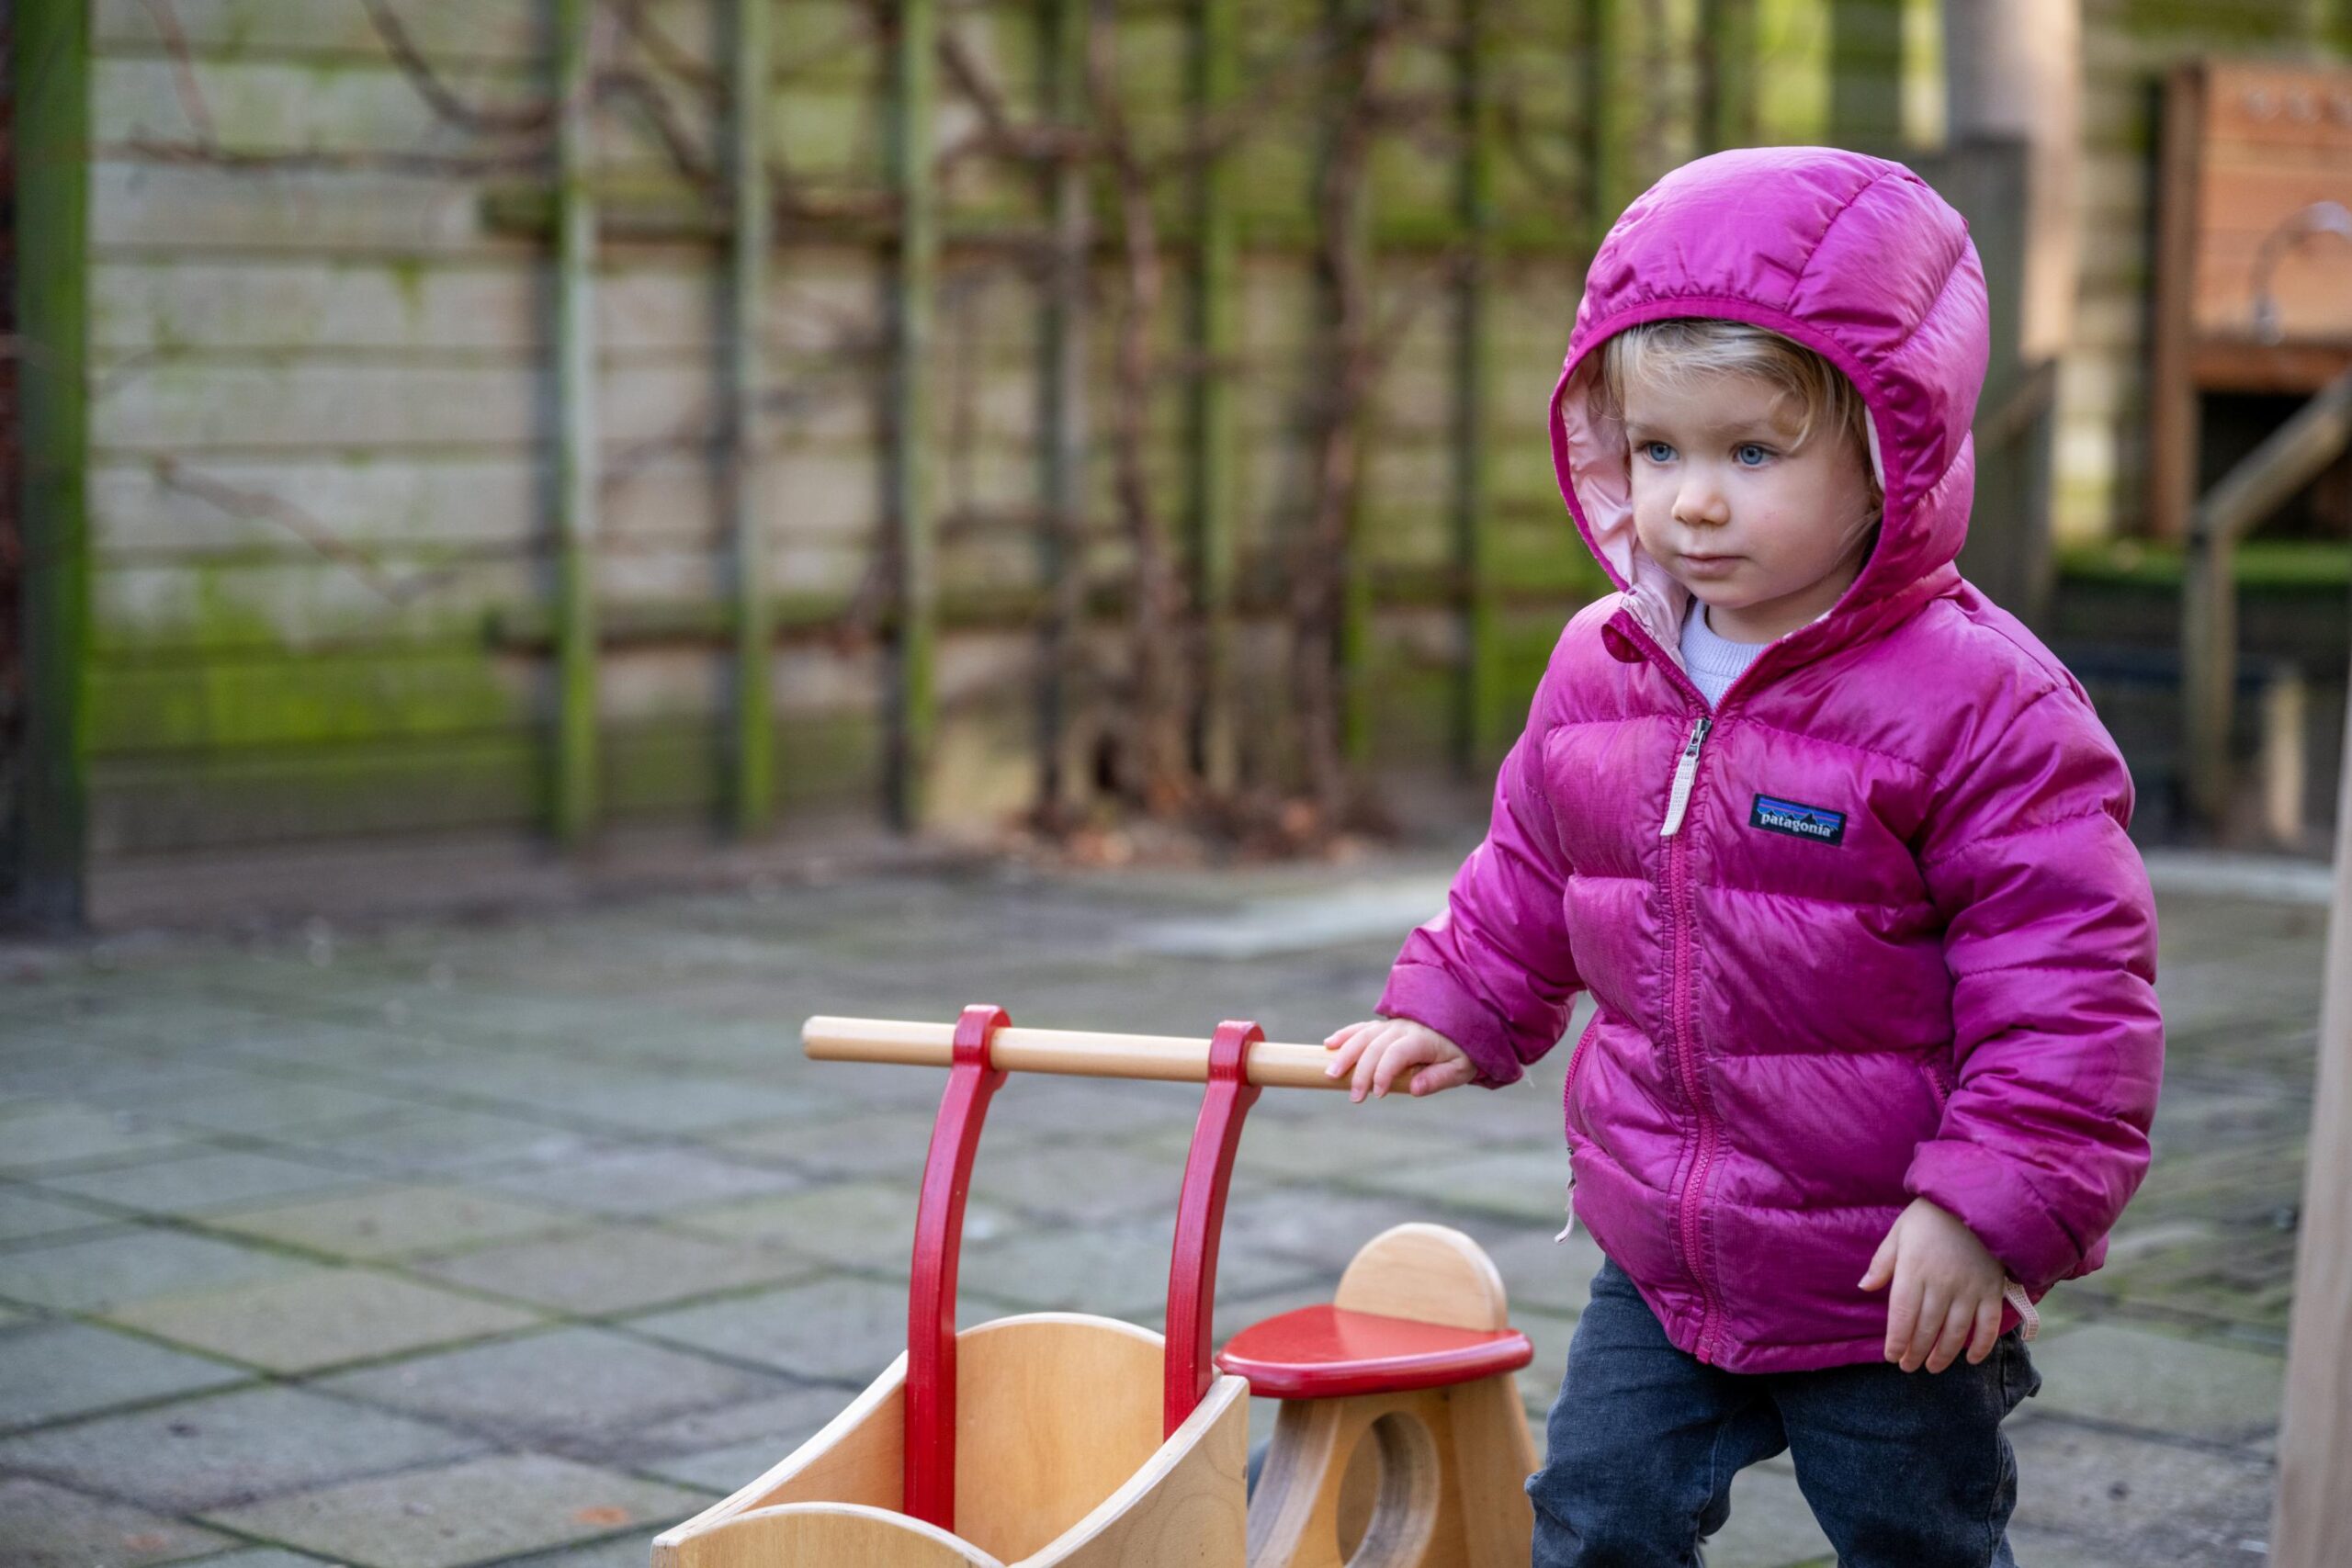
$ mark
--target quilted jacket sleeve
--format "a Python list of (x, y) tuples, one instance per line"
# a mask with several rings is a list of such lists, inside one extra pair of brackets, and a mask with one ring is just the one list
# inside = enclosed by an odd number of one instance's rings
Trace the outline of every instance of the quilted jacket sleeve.
[(2163, 1030), (2154, 987), (2157, 921), (2143, 864), (2125, 833), (2132, 797), (2128, 773), (2078, 689), (2063, 683), (1984, 727), (1989, 740), (1946, 782), (1919, 854), (1930, 895), (1944, 916), (1954, 1025), (1951, 1089), (1936, 1137), (1917, 1147), (1905, 1186), (1958, 1216), (2031, 1293), (2099, 1266), (2108, 1233), (2144, 1174), (2162, 1065)]
[(1557, 662), (1538, 690), (1529, 725), (1501, 764), (1487, 836), (1454, 874), (1445, 910), (1408, 936), (1377, 1006), (1380, 1014), (1419, 1021), (1455, 1043), (1477, 1066), (1477, 1082), (1495, 1089), (1521, 1077), (1522, 1068), (1558, 1043), (1579, 983), (1566, 930), (1562, 900), (1566, 872), (1543, 784), (1542, 746), (1551, 728)]

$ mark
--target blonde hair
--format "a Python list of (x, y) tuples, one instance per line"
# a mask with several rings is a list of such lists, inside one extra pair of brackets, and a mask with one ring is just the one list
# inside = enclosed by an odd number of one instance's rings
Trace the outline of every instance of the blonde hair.
[(1627, 386), (1636, 382), (1685, 384), (1722, 374), (1745, 375), (1766, 382), (1785, 400), (1794, 400), (1801, 416), (1794, 446), (1804, 447), (1818, 430), (1848, 443), (1860, 464), (1871, 507), (1856, 532), (1877, 523), (1884, 497), (1869, 456), (1868, 408), (1852, 381), (1818, 354), (1778, 333), (1744, 322), (1716, 318), (1677, 317), (1639, 323), (1611, 336), (1602, 346), (1601, 373), (1591, 389), (1595, 412), (1622, 423)]

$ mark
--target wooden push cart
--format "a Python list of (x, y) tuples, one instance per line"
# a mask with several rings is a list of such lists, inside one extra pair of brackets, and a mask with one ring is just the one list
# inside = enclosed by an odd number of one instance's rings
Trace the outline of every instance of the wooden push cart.
[[(1322, 1046), (1265, 1042), (1254, 1023), (1226, 1022), (1210, 1040), (1013, 1029), (1001, 1009), (973, 1007), (954, 1026), (819, 1017), (803, 1029), (810, 1057), (947, 1067), (949, 1074), (922, 1179), (910, 1298), (909, 1348), (832, 1422), (752, 1483), (655, 1540), (652, 1568), (1513, 1568), (1528, 1560), (1532, 1516), (1521, 1485), (1535, 1458), (1512, 1378), (1532, 1349), (1507, 1322), (1500, 1277), (1470, 1238), (1439, 1225), (1400, 1225), (1366, 1244), (1344, 1275), (1334, 1301), (1257, 1324), (1211, 1359), (1211, 1310), (1224, 1204), (1244, 1116), (1264, 1087), (1336, 1089)], [(1068, 1313), (1028, 1314), (954, 1331), (961, 1215), (989, 1101), (1014, 1071), (1206, 1082), (1178, 1203), (1164, 1336), (1107, 1318)], [(1248, 1490), (1248, 1394), (1283, 1400), (1256, 1496)]]

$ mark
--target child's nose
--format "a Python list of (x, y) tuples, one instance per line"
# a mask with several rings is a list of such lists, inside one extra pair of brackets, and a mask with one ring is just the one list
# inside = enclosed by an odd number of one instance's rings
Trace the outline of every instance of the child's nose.
[(1691, 526), (1717, 525), (1728, 521), (1728, 506), (1720, 490), (1711, 486), (1685, 487), (1677, 496), (1674, 513), (1677, 521)]

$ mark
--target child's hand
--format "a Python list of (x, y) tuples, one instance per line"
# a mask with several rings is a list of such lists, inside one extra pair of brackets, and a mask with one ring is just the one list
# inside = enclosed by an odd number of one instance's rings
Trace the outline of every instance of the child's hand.
[(1965, 1348), (1970, 1364), (1981, 1363), (1992, 1351), (2000, 1331), (2005, 1269), (1960, 1219), (1923, 1197), (1914, 1200), (1886, 1234), (1860, 1284), (1867, 1292), (1892, 1284), (1884, 1356), (1908, 1372), (1924, 1365), (1931, 1373), (1946, 1370)]
[(1406, 1070), (1418, 1067), (1408, 1081), (1408, 1093), (1418, 1097), (1473, 1081), (1476, 1068), (1456, 1044), (1432, 1030), (1412, 1021), (1377, 1018), (1344, 1027), (1326, 1038), (1325, 1045), (1337, 1053), (1327, 1068), (1327, 1076), (1337, 1077), (1351, 1071), (1351, 1101), (1361, 1102), (1369, 1091), (1375, 1099), (1385, 1095)]

